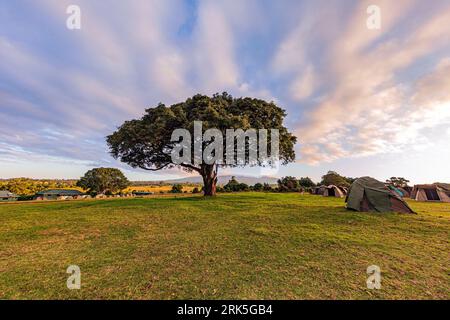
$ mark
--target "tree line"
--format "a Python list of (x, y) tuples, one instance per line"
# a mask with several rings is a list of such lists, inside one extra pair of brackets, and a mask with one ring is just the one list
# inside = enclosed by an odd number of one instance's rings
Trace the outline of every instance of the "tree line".
[(26, 196), (29, 195), (33, 195), (41, 191), (49, 189), (59, 189), (76, 188), (77, 180), (73, 179), (42, 179), (20, 178), (14, 178), (12, 179), (4, 179), (0, 180), (0, 190), (6, 190), (13, 193)]
[[(120, 193), (129, 186), (138, 185), (142, 184), (138, 182), (130, 182), (120, 170), (115, 168), (95, 168), (85, 173), (85, 175), (78, 180), (72, 179), (40, 179), (18, 178), (0, 180), (0, 190), (6, 190), (22, 196), (31, 196), (41, 191), (49, 189), (78, 189), (92, 195), (101, 194), (107, 195)], [(224, 186), (217, 186), (217, 192), (237, 192), (254, 191), (277, 192), (296, 192), (307, 191), (319, 185), (335, 185), (341, 187), (348, 187), (357, 179), (343, 176), (334, 171), (330, 171), (322, 177), (320, 183), (315, 183), (310, 177), (304, 177), (298, 178), (291, 176), (282, 177), (277, 182), (277, 187), (266, 183), (257, 183), (252, 186), (246, 184), (238, 181), (234, 176)], [(410, 181), (401, 177), (392, 177), (385, 182), (395, 187), (406, 187)], [(170, 193), (184, 193), (182, 184), (174, 184)], [(191, 193), (204, 193), (204, 187), (195, 187)]]

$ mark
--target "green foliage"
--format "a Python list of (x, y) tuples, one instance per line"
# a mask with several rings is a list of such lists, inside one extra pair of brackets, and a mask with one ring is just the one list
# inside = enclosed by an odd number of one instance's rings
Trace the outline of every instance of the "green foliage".
[(253, 190), (256, 191), (262, 191), (263, 189), (263, 184), (259, 183), (257, 183), (253, 186)]
[(23, 196), (20, 196), (18, 199), (18, 201), (29, 201), (34, 200), (35, 196), (33, 195), (27, 195)]
[(239, 183), (239, 191), (249, 191), (250, 189), (249, 185), (248, 185), (245, 183)]
[(176, 184), (172, 186), (171, 193), (183, 193), (183, 186), (180, 184)]
[[(284, 127), (283, 121), (287, 113), (273, 102), (267, 102), (263, 100), (250, 98), (234, 98), (226, 93), (210, 96), (197, 94), (183, 102), (167, 107), (163, 104), (147, 109), (143, 117), (137, 120), (126, 121), (117, 131), (106, 138), (112, 156), (133, 167), (153, 171), (160, 170), (166, 168), (178, 167), (188, 171), (195, 171), (202, 175), (206, 184), (204, 193), (214, 193), (218, 166), (208, 165), (195, 166), (191, 163), (184, 163), (177, 165), (172, 163), (171, 152), (177, 143), (171, 141), (173, 130), (183, 128), (187, 130), (193, 135), (194, 127), (194, 121), (203, 121), (203, 131), (212, 128), (219, 129), (225, 137), (227, 129), (278, 129), (280, 134), (279, 149), (281, 163), (286, 164), (295, 160), (294, 146), (297, 139)], [(249, 164), (246, 156), (246, 163), (241, 165), (267, 165), (263, 161)], [(204, 141), (203, 148), (209, 145)], [(219, 166), (228, 166), (226, 163)], [(268, 149), (270, 153), (270, 140)], [(248, 155), (248, 144), (246, 152)]]
[(316, 186), (316, 184), (308, 177), (303, 177), (299, 179), (299, 186), (305, 188), (311, 188)]
[(240, 183), (236, 180), (237, 179), (233, 176), (229, 181), (224, 187), (224, 191), (229, 192), (235, 192), (240, 191)]
[(195, 187), (192, 191), (193, 194), (197, 194), (200, 193), (200, 189), (199, 191), (198, 187)]
[(234, 176), (229, 180), (229, 182), (224, 186), (224, 190), (227, 192), (235, 192), (239, 191), (239, 183)]
[(243, 183), (239, 183), (234, 176), (229, 180), (229, 181), (223, 188), (224, 191), (227, 192), (234, 192), (249, 191), (250, 189), (250, 188), (247, 184)]
[(269, 192), (273, 191), (273, 189), (270, 184), (266, 183), (264, 183), (263, 187), (263, 191)]
[(0, 190), (6, 190), (21, 196), (28, 196), (35, 195), (37, 192), (49, 189), (63, 189), (72, 188), (76, 187), (76, 180), (37, 179), (21, 178), (14, 178), (12, 179), (0, 180)]
[(286, 176), (288, 177), (282, 177), (284, 178), (278, 180), (278, 187), (280, 192), (296, 192), (300, 191), (299, 181), (294, 177), (290, 176)]
[(111, 194), (119, 192), (131, 185), (128, 180), (120, 170), (116, 168), (96, 168), (91, 170), (90, 170), (77, 182), (77, 186), (78, 186), (86, 190), (92, 194)]
[(397, 188), (399, 187), (403, 188), (408, 186), (408, 184), (410, 181), (402, 177), (391, 177), (390, 179), (386, 180), (386, 183), (393, 186)]
[(347, 187), (349, 187), (354, 180), (355, 179), (345, 177), (340, 175), (337, 173), (333, 171), (328, 171), (327, 175), (322, 176), (322, 180), (320, 184), (325, 186), (332, 185)]

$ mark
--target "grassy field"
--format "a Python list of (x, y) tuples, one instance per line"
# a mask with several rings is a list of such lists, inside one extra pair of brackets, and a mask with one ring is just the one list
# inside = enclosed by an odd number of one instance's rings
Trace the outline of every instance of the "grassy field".
[[(0, 298), (7, 299), (49, 298), (68, 299), (219, 299), (226, 298), (249, 299), (381, 299), (450, 299), (449, 251), (450, 204), (410, 203), (419, 215), (358, 213), (345, 210), (343, 200), (310, 195), (245, 193), (241, 194), (222, 194), (212, 200), (199, 197), (140, 199), (123, 199), (11, 205), (0, 205)], [(367, 267), (374, 264), (380, 266), (382, 271), (382, 290), (366, 289)], [(72, 264), (79, 265), (82, 275), (82, 290), (66, 289), (67, 267)]]

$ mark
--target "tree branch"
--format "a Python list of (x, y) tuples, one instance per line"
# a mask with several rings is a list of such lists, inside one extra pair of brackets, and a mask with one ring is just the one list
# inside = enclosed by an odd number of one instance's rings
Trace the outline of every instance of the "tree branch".
[(139, 165), (139, 168), (149, 171), (157, 171), (161, 170), (170, 165), (170, 163), (168, 163), (162, 166), (163, 167), (155, 168), (148, 168), (144, 166)]
[(189, 164), (183, 164), (185, 163), (181, 164), (180, 165), (180, 166), (191, 169), (200, 173), (201, 171), (201, 169)]

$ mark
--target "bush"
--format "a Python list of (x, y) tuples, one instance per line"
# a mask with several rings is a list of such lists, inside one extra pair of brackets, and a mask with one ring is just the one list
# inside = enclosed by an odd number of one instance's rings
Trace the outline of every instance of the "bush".
[(199, 191), (198, 187), (195, 187), (192, 191), (193, 194), (197, 194), (200, 193), (200, 189)]
[(176, 184), (172, 186), (172, 188), (171, 193), (182, 193), (183, 191), (183, 186), (180, 184)]
[(26, 196), (20, 196), (18, 197), (18, 201), (29, 201), (34, 200), (34, 196), (33, 195), (30, 195)]
[(300, 190), (299, 181), (294, 177), (288, 176), (278, 180), (278, 187), (280, 192), (297, 192)]
[(232, 178), (224, 187), (224, 191), (227, 192), (234, 192), (247, 191), (250, 189), (248, 185), (244, 183), (240, 183), (234, 178), (236, 177), (232, 177)]
[(311, 189), (309, 188), (315, 187), (315, 183), (308, 177), (302, 177), (301, 179), (300, 177), (299, 183), (300, 187), (302, 187), (306, 189)]
[(261, 183), (257, 183), (253, 186), (253, 190), (256, 191), (262, 191), (263, 189), (263, 185)]
[(239, 186), (239, 191), (249, 191), (249, 189), (250, 189), (248, 185), (244, 183), (240, 183)]
[(224, 187), (224, 190), (227, 192), (235, 192), (239, 191), (239, 182), (235, 179), (234, 175)]

